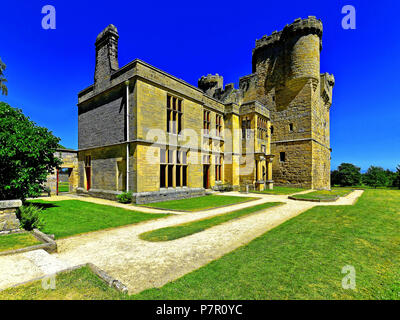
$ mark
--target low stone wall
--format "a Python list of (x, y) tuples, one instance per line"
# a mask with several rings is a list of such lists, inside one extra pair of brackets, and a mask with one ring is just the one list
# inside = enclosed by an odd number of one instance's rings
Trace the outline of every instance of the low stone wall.
[(137, 204), (142, 204), (158, 202), (171, 200), (175, 200), (195, 197), (202, 196), (206, 195), (205, 189), (201, 188), (182, 188), (178, 189), (167, 189), (154, 192), (145, 192), (133, 194), (133, 201)]
[(5, 232), (19, 230), (20, 228), (20, 223), (16, 216), (16, 210), (22, 205), (22, 201), (20, 200), (3, 200), (5, 201), (0, 201), (0, 233)]
[(117, 196), (123, 192), (110, 190), (92, 189), (88, 190), (88, 191), (82, 188), (77, 188), (76, 190), (77, 194), (84, 196), (88, 196), (98, 198), (106, 199), (114, 201), (117, 201)]
[[(176, 188), (172, 189), (168, 189), (152, 192), (132, 193), (132, 202), (138, 204), (143, 204), (163, 201), (174, 200), (196, 197), (200, 196), (204, 196), (206, 193), (205, 189), (201, 188)], [(78, 195), (105, 199), (114, 201), (118, 201), (117, 196), (123, 192), (119, 191), (107, 190), (94, 189), (86, 190), (82, 188), (77, 188), (76, 191)]]

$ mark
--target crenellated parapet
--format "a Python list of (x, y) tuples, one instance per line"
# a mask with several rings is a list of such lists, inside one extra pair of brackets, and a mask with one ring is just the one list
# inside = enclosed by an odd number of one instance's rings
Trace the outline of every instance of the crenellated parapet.
[(308, 18), (304, 19), (299, 18), (295, 20), (292, 24), (286, 25), (282, 31), (275, 31), (269, 36), (265, 35), (260, 39), (256, 40), (256, 45), (253, 51), (253, 55), (255, 51), (261, 48), (273, 47), (278, 45), (290, 38), (299, 35), (313, 34), (317, 35), (320, 39), (320, 45), (322, 49), (322, 42), (323, 26), (321, 20), (320, 20), (313, 16), (309, 16)]
[(198, 88), (200, 89), (207, 94), (212, 97), (217, 89), (221, 89), (222, 91), (223, 85), (223, 77), (217, 74), (214, 75), (210, 74), (206, 75), (208, 76), (202, 76), (198, 81)]

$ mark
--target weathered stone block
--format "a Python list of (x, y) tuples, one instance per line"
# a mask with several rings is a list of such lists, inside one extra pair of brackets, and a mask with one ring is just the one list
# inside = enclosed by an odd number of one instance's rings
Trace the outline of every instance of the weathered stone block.
[(20, 228), (20, 223), (16, 216), (16, 212), (17, 208), (21, 206), (22, 204), (21, 200), (3, 200), (5, 201), (0, 201), (0, 232), (7, 231), (15, 230)]

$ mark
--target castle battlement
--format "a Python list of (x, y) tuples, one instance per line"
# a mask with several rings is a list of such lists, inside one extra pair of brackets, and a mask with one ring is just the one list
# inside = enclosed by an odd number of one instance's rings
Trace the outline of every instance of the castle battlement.
[(214, 92), (218, 89), (222, 90), (223, 88), (223, 77), (218, 74), (212, 75), (213, 74), (209, 74), (206, 76), (202, 76), (198, 81), (198, 87), (206, 93), (210, 95), (211, 96), (213, 96)]
[(304, 19), (299, 18), (295, 19), (293, 23), (285, 26), (283, 30), (279, 31), (274, 31), (270, 36), (264, 35), (261, 39), (257, 39), (256, 42), (255, 48), (253, 52), (261, 48), (265, 48), (269, 46), (274, 46), (280, 44), (281, 40), (285, 40), (297, 34), (316, 34), (322, 41), (323, 26), (322, 21), (314, 16), (309, 16), (308, 18)]

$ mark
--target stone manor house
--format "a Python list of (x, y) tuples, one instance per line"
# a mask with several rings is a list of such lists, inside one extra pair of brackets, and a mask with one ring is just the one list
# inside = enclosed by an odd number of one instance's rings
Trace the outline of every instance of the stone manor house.
[(252, 54), (252, 73), (239, 79), (239, 89), (232, 84), (223, 85), (223, 77), (217, 74), (200, 77), (196, 87), (138, 59), (120, 68), (118, 62), (118, 32), (115, 26), (110, 25), (98, 35), (95, 43), (96, 57), (94, 84), (78, 93), (79, 150), (75, 151), (64, 150), (60, 155), (66, 158), (71, 191), (94, 196), (114, 199), (117, 194), (127, 190), (133, 192), (137, 203), (156, 201), (203, 194), (204, 190), (220, 185), (231, 185), (235, 190), (244, 185), (251, 185), (258, 190), (273, 188), (273, 184), (320, 189), (330, 189), (330, 153), (329, 113), (332, 102), (333, 76), (327, 73), (320, 74), (320, 54), (322, 47), (322, 22), (311, 16), (306, 19), (297, 19), (281, 31), (275, 32), (256, 41)]

